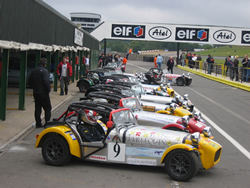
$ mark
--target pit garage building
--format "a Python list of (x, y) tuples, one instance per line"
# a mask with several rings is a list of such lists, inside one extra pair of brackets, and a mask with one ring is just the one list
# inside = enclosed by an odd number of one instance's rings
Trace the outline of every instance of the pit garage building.
[(21, 110), (25, 110), (25, 103), (26, 85), (30, 71), (36, 67), (41, 57), (46, 57), (48, 61), (47, 69), (54, 74), (53, 90), (57, 91), (58, 82), (56, 72), (56, 68), (63, 56), (68, 56), (72, 62), (73, 72), (72, 81), (77, 80), (85, 72), (84, 57), (90, 54), (90, 68), (96, 68), (97, 66), (99, 51), (99, 40), (80, 28), (68, 19), (49, 6), (41, 0), (27, 0), (23, 1), (17, 0), (1, 0), (0, 3), (0, 72), (0, 120), (6, 120), (6, 107), (7, 95), (9, 100), (11, 100), (7, 94), (10, 81), (10, 74), (14, 71), (16, 76), (18, 77), (19, 94), (19, 103), (17, 109)]

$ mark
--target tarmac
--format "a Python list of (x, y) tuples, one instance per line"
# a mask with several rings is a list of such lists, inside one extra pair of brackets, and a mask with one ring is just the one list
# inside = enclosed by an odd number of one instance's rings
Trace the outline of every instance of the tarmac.
[[(25, 104), (25, 110), (17, 110), (18, 106), (18, 92), (19, 88), (8, 88), (7, 106), (6, 117), (6, 121), (0, 121), (0, 153), (2, 153), (9, 148), (10, 145), (35, 129), (34, 108), (35, 108), (34, 101), (32, 94), (32, 89), (26, 89)], [(194, 74), (198, 74), (199, 75), (215, 81), (219, 82), (248, 91), (250, 91), (250, 83), (243, 82), (243, 83), (238, 82), (234, 81), (231, 81), (229, 77), (222, 77), (222, 75), (208, 74), (201, 70), (191, 69), (187, 67), (178, 66), (179, 69), (185, 70)], [(52, 114), (58, 108), (65, 103), (71, 100), (76, 94), (80, 90), (76, 86), (76, 81), (70, 84), (69, 87), (68, 95), (60, 96), (60, 88), (58, 88), (57, 92), (51, 91), (50, 96), (52, 108)], [(41, 116), (44, 122), (44, 115)]]

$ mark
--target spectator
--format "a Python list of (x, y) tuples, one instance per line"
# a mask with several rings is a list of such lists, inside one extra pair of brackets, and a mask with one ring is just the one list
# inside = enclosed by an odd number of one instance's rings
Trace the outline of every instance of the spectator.
[(163, 61), (162, 55), (161, 57), (160, 53), (157, 57), (157, 67), (160, 68), (161, 68), (161, 65)]
[(227, 76), (228, 69), (227, 62), (227, 58), (225, 58), (224, 67), (224, 72), (226, 67), (226, 74)]
[(43, 108), (45, 112), (45, 125), (50, 120), (51, 116), (51, 105), (50, 98), (49, 94), (51, 90), (50, 83), (50, 76), (48, 71), (46, 68), (47, 63), (47, 59), (45, 58), (41, 58), (38, 67), (31, 72), (28, 83), (29, 85), (33, 90), (33, 94), (35, 102), (35, 114), (36, 128), (38, 128), (42, 127), (41, 117), (42, 109)]
[(211, 74), (211, 55), (208, 55), (208, 59), (207, 57), (206, 61), (208, 65), (208, 74)]
[(114, 59), (115, 62), (118, 62), (118, 54), (115, 54)]
[(234, 73), (236, 77), (236, 81), (238, 81), (238, 66), (239, 62), (238, 57), (240, 56), (235, 56), (234, 62), (232, 63), (234, 63), (233, 76), (234, 78)]
[(181, 63), (184, 68), (185, 62), (184, 53), (181, 53), (180, 58)]
[(167, 69), (168, 71), (171, 70), (171, 74), (173, 74), (173, 71), (174, 61), (173, 57), (169, 57), (171, 58), (167, 61)]
[(229, 74), (231, 80), (233, 80), (233, 72), (234, 64), (231, 59), (231, 56), (228, 56), (227, 61), (227, 66), (230, 72), (230, 76)]
[(69, 94), (68, 93), (68, 87), (70, 79), (72, 75), (72, 68), (69, 62), (67, 57), (63, 57), (63, 61), (59, 63), (59, 65), (57, 67), (57, 73), (59, 77), (61, 90), (60, 95), (64, 95), (64, 91), (65, 91), (65, 95)]
[(250, 78), (249, 79), (250, 75), (250, 61), (248, 60), (247, 66), (246, 69), (247, 67), (246, 72), (246, 82), (248, 82), (248, 81)]
[(157, 56), (155, 56), (154, 59), (154, 67), (157, 68)]
[(89, 55), (87, 55), (87, 57), (85, 59), (85, 73), (87, 73), (89, 69)]
[(244, 59), (242, 61), (243, 70), (242, 73), (242, 80), (245, 81), (246, 81), (246, 77), (247, 69), (246, 68), (249, 61), (248, 56), (249, 55), (245, 55)]

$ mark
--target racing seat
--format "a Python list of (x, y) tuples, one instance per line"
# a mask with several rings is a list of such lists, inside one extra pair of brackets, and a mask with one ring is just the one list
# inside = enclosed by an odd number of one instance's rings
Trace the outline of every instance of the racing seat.
[(81, 111), (79, 119), (81, 120), (81, 123), (78, 124), (77, 129), (83, 141), (86, 142), (102, 141), (105, 137), (106, 133), (102, 127), (103, 126), (99, 123), (101, 122), (94, 121), (93, 117), (95, 117), (97, 116), (96, 112), (90, 115), (90, 112), (88, 112), (88, 116), (86, 112), (87, 111)]

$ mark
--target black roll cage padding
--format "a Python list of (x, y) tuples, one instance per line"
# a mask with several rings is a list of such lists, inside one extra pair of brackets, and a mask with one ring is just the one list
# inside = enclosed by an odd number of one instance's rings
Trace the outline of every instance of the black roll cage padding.
[(96, 91), (98, 92), (93, 92), (89, 93), (88, 97), (92, 98), (90, 97), (102, 98), (112, 100), (120, 101), (120, 99), (125, 98), (129, 97), (128, 96), (120, 94), (119, 96), (117, 93), (113, 93), (102, 91)]

